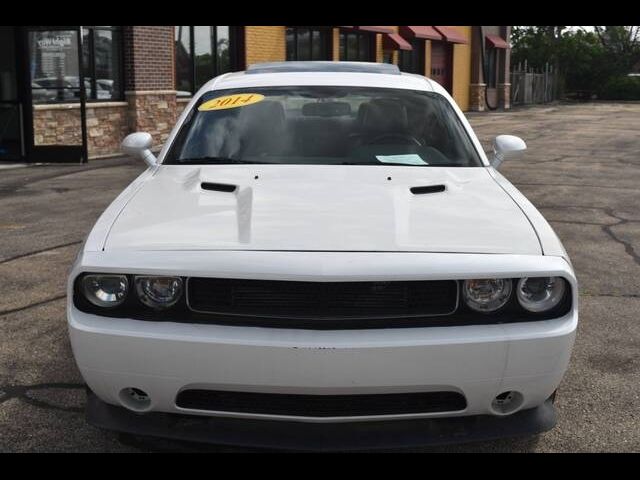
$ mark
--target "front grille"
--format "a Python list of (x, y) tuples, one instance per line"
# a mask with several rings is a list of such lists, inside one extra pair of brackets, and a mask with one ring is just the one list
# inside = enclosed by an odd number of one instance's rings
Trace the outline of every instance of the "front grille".
[(187, 287), (189, 307), (196, 312), (269, 318), (313, 319), (368, 318), (398, 318), (431, 316), (452, 314), (457, 308), (457, 281), (397, 281), (375, 282), (313, 282), (194, 278), (189, 278)]
[(179, 393), (176, 400), (176, 405), (181, 408), (210, 411), (315, 417), (336, 417), (430, 413), (460, 411), (466, 409), (466, 399), (461, 393), (447, 391), (411, 393), (343, 395), (302, 395), (222, 391), (190, 389)]

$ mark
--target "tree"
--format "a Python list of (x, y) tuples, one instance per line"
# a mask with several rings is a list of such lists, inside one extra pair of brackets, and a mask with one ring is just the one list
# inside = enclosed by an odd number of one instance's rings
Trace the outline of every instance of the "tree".
[(568, 91), (583, 90), (597, 92), (609, 79), (629, 73), (640, 61), (640, 27), (609, 26), (601, 27), (594, 27), (594, 32), (583, 28), (573, 29), (566, 26), (524, 26), (513, 28), (512, 42), (513, 44), (512, 59), (514, 65), (525, 62), (535, 69), (542, 70), (548, 62), (560, 76), (560, 81)]
[(512, 58), (514, 64), (527, 62), (527, 64), (536, 69), (543, 69), (547, 63), (552, 65), (557, 68), (559, 65), (560, 47), (562, 43), (567, 26), (514, 26), (512, 30), (512, 41), (513, 45)]
[(610, 61), (614, 69), (620, 74), (625, 74), (631, 72), (636, 65), (640, 62), (640, 26), (594, 26), (595, 31), (600, 41), (602, 46), (611, 57)]

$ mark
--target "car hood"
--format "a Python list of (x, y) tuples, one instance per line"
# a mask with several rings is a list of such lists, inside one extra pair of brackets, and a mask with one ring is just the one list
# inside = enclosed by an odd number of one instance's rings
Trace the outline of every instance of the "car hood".
[[(105, 243), (105, 249), (166, 250), (377, 251), (539, 254), (541, 250), (535, 231), (518, 206), (482, 167), (465, 168), (380, 166), (225, 165), (205, 166), (168, 165), (159, 167), (124, 208), (113, 224)], [(234, 192), (203, 189), (203, 182), (236, 186)], [(420, 194), (411, 193), (411, 187), (442, 186), (444, 191)]]

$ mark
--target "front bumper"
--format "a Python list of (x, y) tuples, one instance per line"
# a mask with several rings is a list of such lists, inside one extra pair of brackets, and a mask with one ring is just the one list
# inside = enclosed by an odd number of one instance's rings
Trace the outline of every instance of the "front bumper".
[(557, 421), (557, 414), (551, 399), (546, 400), (542, 405), (504, 417), (484, 415), (447, 418), (392, 421), (310, 424), (287, 421), (252, 420), (160, 413), (153, 413), (142, 415), (103, 402), (92, 392), (88, 390), (87, 405), (87, 421), (97, 427), (135, 435), (141, 435), (185, 441), (242, 447), (312, 451), (364, 450), (420, 447), (494, 440), (500, 438), (534, 435), (552, 429)]
[[(113, 259), (97, 253), (84, 254), (73, 269), (70, 279), (83, 271), (132, 272), (202, 276), (213, 270), (231, 278), (248, 278), (337, 281), (346, 279), (375, 280), (388, 278), (391, 270), (396, 280), (452, 278), (476, 278), (490, 271), (492, 275), (505, 276), (561, 275), (571, 280), (575, 307), (564, 317), (549, 320), (504, 324), (365, 330), (311, 330), (143, 321), (102, 317), (81, 312), (72, 303), (72, 280), (69, 284), (68, 321), (73, 352), (81, 374), (97, 399), (90, 402), (89, 420), (97, 425), (126, 431), (179, 438), (190, 422), (208, 425), (194, 429), (195, 440), (268, 446), (270, 437), (276, 445), (285, 441), (277, 429), (288, 427), (287, 444), (295, 445), (300, 434), (314, 432), (311, 445), (329, 444), (338, 449), (342, 441), (333, 434), (344, 430), (344, 446), (349, 438), (378, 437), (378, 428), (392, 432), (380, 446), (422, 444), (457, 438), (458, 429), (466, 440), (492, 438), (499, 433), (528, 434), (550, 429), (555, 421), (546, 402), (559, 385), (567, 368), (578, 323), (577, 288), (570, 266), (559, 257), (482, 255), (400, 254), (323, 254), (243, 252), (181, 252), (170, 255), (146, 252), (117, 259), (128, 268), (108, 267)], [(187, 409), (176, 406), (176, 396), (185, 389), (312, 395), (351, 395), (451, 391), (464, 395), (467, 405), (463, 410), (429, 413), (326, 417)], [(138, 415), (124, 410), (122, 391), (134, 387), (149, 394), (149, 401)], [(497, 395), (512, 390), (522, 395), (516, 410), (505, 416), (492, 405)], [(240, 433), (261, 430), (253, 444)], [(365, 448), (374, 448), (376, 440), (371, 438)], [(455, 425), (450, 435), (444, 424)]]
[[(577, 313), (573, 312), (559, 319), (503, 325), (336, 331), (313, 331), (150, 322), (100, 317), (80, 312), (70, 305), (69, 326), (72, 345), (77, 364), (87, 384), (102, 400), (114, 405), (123, 405), (121, 391), (131, 387), (146, 391), (151, 400), (145, 411), (323, 423), (498, 414), (492, 407), (493, 398), (505, 391), (518, 391), (522, 396), (521, 410), (539, 406), (556, 390), (568, 365), (577, 323)], [(349, 417), (313, 417), (193, 410), (177, 407), (175, 398), (179, 392), (188, 388), (244, 392), (319, 395), (335, 395), (450, 391), (459, 392), (466, 398), (467, 408), (457, 412)]]

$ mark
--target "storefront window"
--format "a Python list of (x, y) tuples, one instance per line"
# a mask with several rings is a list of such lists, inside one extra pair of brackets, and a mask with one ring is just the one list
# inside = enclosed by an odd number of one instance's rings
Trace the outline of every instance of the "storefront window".
[(191, 35), (189, 26), (175, 26), (175, 45), (176, 79), (176, 88), (179, 93), (184, 92), (190, 95), (193, 89), (192, 82), (192, 72), (191, 70), (193, 62), (191, 54)]
[(400, 70), (409, 73), (425, 75), (425, 41), (422, 39), (414, 39), (411, 43), (413, 50), (399, 50), (399, 66)]
[(120, 27), (104, 26), (83, 27), (83, 59), (86, 95), (88, 101), (113, 100), (123, 100), (122, 75), (122, 37)]
[(375, 43), (375, 35), (367, 32), (340, 32), (340, 60), (345, 61), (374, 61)]
[(194, 41), (195, 79), (197, 89), (202, 85), (215, 76), (213, 53), (214, 43), (214, 36), (211, 31), (212, 27), (208, 26), (193, 26)]
[(77, 102), (80, 98), (79, 77), (78, 38), (76, 31), (29, 31), (29, 40), (31, 87), (33, 103)]
[(295, 60), (299, 61), (316, 60), (331, 60), (330, 48), (331, 30), (324, 28), (286, 27), (286, 59), (289, 61)]
[(226, 72), (231, 71), (230, 44), (230, 26), (216, 26), (216, 45), (217, 67), (220, 72)]
[(233, 67), (232, 46), (232, 29), (228, 26), (175, 26), (176, 88), (179, 96), (190, 96), (208, 81), (218, 75), (231, 71)]

